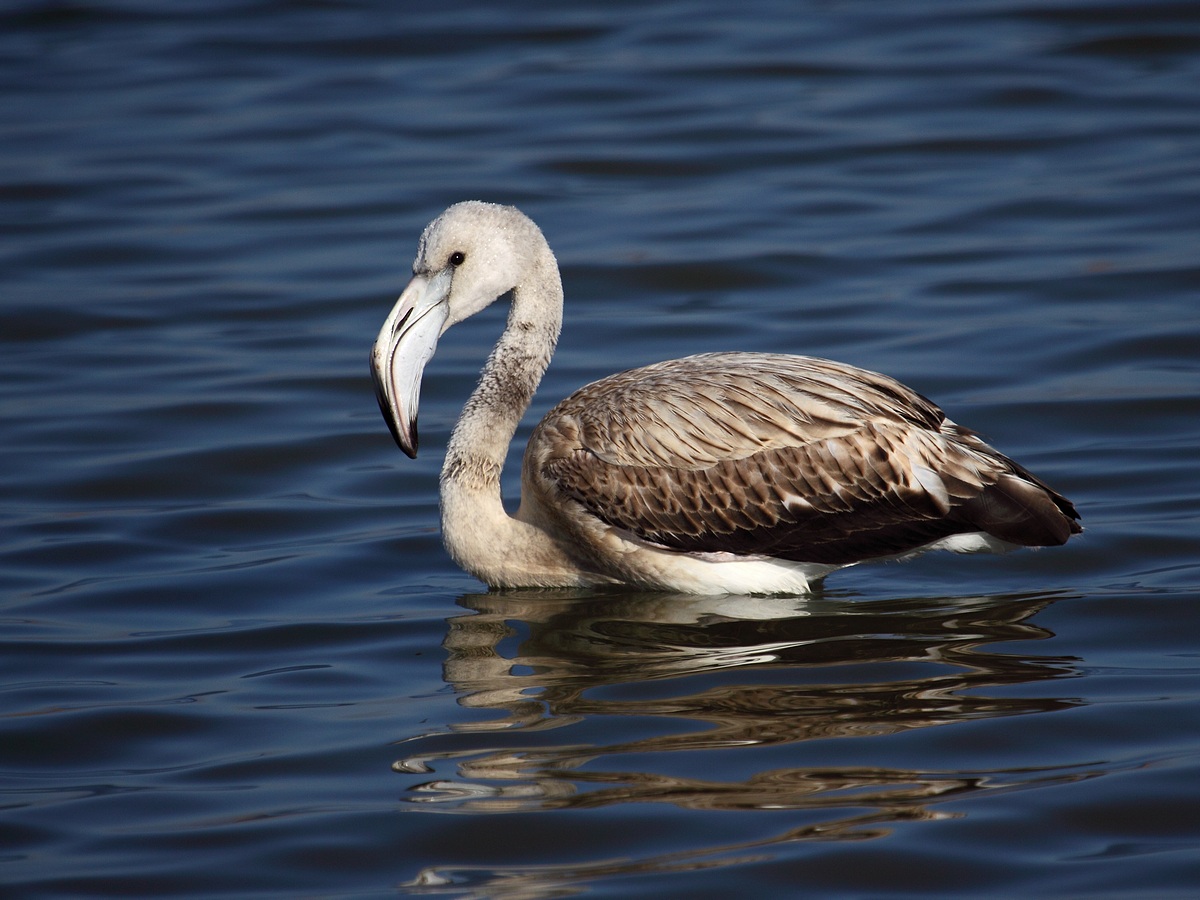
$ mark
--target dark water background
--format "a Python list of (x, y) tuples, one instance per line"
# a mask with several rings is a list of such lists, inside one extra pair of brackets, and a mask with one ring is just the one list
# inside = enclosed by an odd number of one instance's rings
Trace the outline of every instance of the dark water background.
[[(260, 0), (14, 0), (0, 12), (0, 423), (0, 892), (7, 896), (445, 896), (1196, 897), (1200, 888), (1200, 4), (979, 0), (916, 2), (267, 3)], [(1088, 531), (1066, 548), (994, 559), (933, 558), (843, 571), (811, 600), (486, 592), (445, 557), (436, 529), (436, 475), (448, 430), (504, 317), (497, 308), (451, 333), (426, 376), (421, 458), (411, 463), (395, 449), (374, 405), (366, 352), (406, 275), (420, 228), (452, 200), (514, 202), (540, 222), (562, 262), (568, 299), (564, 339), (533, 412), (609, 371), (695, 351), (731, 349), (816, 353), (887, 372), (928, 395), (1077, 501)]]

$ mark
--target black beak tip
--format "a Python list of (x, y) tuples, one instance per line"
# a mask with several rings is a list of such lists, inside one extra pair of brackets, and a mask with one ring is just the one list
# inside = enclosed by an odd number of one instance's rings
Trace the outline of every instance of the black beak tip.
[(413, 459), (417, 458), (418, 440), (416, 425), (414, 421), (410, 434), (405, 438), (400, 432), (395, 422), (384, 408), (384, 417), (390, 432), (396, 444), (408, 457)]
[(411, 424), (409, 436), (402, 436), (376, 370), (372, 366), (372, 377), (376, 398), (382, 415), (397, 446), (410, 458), (415, 459), (417, 455), (418, 444), (417, 423), (415, 418)]
[(417, 457), (418, 447), (418, 440), (417, 423), (415, 418), (411, 425), (410, 433), (407, 441), (401, 441), (394, 426), (391, 426), (393, 435), (395, 437), (400, 448), (409, 458), (414, 459)]

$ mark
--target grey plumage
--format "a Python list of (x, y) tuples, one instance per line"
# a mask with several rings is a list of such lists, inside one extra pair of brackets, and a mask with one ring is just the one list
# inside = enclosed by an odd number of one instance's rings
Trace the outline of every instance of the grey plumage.
[(719, 353), (689, 357), (616, 374), (581, 389), (549, 412), (532, 435), (526, 452), (525, 478), (541, 480), (563, 502), (577, 503), (585, 513), (663, 547), (682, 552), (727, 552), (837, 565), (903, 554), (950, 535), (983, 531), (1016, 546), (1060, 545), (1080, 529), (1071, 503), (967, 430), (951, 423), (933, 403), (888, 377), (826, 360), (774, 354)]
[(1073, 505), (1030, 473), (945, 417), (935, 404), (889, 377), (826, 360), (777, 354), (721, 353), (688, 357), (612, 375), (581, 389), (554, 407), (534, 430), (524, 457), (521, 506), (514, 517), (506, 514), (500, 495), (500, 473), (509, 443), (551, 358), (561, 322), (563, 294), (554, 255), (534, 223), (514, 208), (471, 202), (448, 208), (423, 233), (411, 279), (382, 328), (372, 353), (372, 371), (381, 408), (400, 447), (416, 455), (416, 418), (422, 372), (444, 330), (512, 291), (510, 317), (452, 434), (441, 479), (442, 530), (449, 552), (462, 566), (493, 587), (623, 584), (696, 593), (799, 592), (841, 565), (941, 548), (968, 553), (1060, 544), (1081, 530)]

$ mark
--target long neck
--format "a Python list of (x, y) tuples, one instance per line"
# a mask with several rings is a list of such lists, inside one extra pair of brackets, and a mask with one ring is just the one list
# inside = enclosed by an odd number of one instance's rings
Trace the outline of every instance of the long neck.
[(573, 568), (546, 534), (507, 515), (502, 502), (500, 476), (511, 440), (550, 362), (561, 326), (563, 293), (556, 262), (548, 247), (544, 247), (515, 289), (507, 325), (484, 366), (479, 383), (467, 401), (450, 438), (441, 478), (442, 533), (446, 547), (459, 565), (492, 586), (513, 586), (537, 582), (564, 584), (563, 572)]

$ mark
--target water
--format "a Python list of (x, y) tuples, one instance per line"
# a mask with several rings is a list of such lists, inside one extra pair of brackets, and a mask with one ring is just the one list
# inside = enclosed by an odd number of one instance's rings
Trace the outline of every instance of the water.
[[(1200, 8), (1188, 3), (715, 3), (272, 4), (256, 0), (13, 2), (0, 15), (1, 380), (0, 881), (7, 896), (452, 896), (1193, 897), (1200, 888), (1200, 651), (1196, 448), (1200, 441), (1200, 112)], [(436, 534), (436, 474), (449, 428), (504, 317), (497, 308), (449, 334), (427, 374), (419, 460), (397, 452), (375, 407), (365, 354), (405, 277), (421, 226), (453, 200), (515, 202), (540, 222), (564, 266), (566, 329), (534, 414), (586, 381), (623, 367), (715, 348), (814, 353), (885, 371), (917, 388), (1077, 501), (1088, 532), (1065, 548), (984, 560), (945, 556), (839, 572), (815, 598), (718, 600), (629, 594), (489, 594), (450, 563)]]

